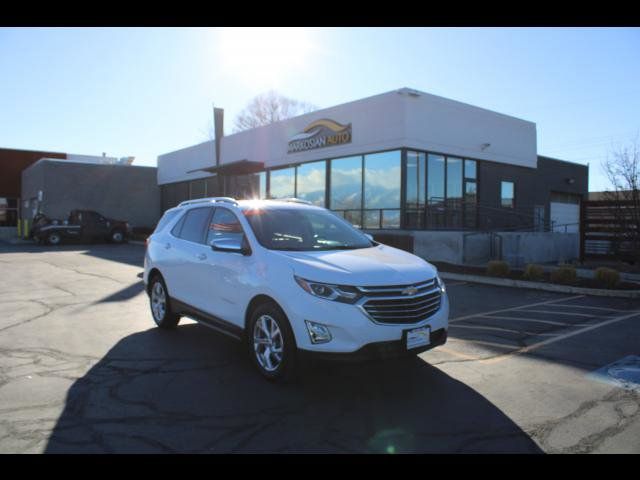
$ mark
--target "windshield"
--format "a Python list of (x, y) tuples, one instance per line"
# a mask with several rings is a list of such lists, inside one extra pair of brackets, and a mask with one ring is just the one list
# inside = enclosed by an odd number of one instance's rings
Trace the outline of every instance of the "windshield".
[(345, 221), (327, 210), (297, 209), (250, 209), (243, 212), (260, 244), (266, 248), (274, 250), (308, 251), (370, 248), (373, 244), (368, 238)]

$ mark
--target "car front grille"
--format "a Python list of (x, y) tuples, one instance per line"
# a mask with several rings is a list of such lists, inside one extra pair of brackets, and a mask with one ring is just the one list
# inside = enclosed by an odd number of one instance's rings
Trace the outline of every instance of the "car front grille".
[(365, 301), (360, 305), (375, 322), (391, 324), (408, 324), (417, 323), (426, 319), (438, 311), (441, 303), (441, 291), (434, 278), (428, 281), (410, 285), (375, 287), (357, 287), (365, 297)]

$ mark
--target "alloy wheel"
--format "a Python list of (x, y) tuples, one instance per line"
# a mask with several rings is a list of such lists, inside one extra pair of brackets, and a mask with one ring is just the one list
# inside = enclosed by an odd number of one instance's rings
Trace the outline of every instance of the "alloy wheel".
[(160, 281), (156, 281), (152, 287), (151, 298), (151, 307), (153, 314), (154, 318), (157, 322), (161, 322), (164, 318), (166, 311), (166, 295), (162, 284)]
[(259, 364), (263, 368), (268, 372), (272, 372), (278, 369), (282, 362), (283, 356), (283, 335), (276, 321), (269, 315), (262, 315), (257, 320), (254, 326), (253, 333), (253, 339), (254, 351)]

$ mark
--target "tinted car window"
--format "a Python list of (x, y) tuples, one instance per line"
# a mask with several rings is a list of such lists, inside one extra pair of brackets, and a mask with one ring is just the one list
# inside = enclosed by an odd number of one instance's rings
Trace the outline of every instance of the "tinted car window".
[(157, 232), (161, 231), (179, 212), (178, 210), (174, 210), (172, 211), (165, 212), (165, 213), (158, 223), (154, 231)]
[(212, 208), (209, 207), (205, 208), (198, 208), (190, 210), (186, 213), (179, 236), (180, 238), (194, 242), (202, 243), (204, 238), (205, 229), (211, 213)]
[(224, 208), (217, 208), (211, 220), (207, 236), (207, 244), (211, 245), (212, 241), (217, 240), (232, 240), (238, 243), (242, 242), (243, 232), (242, 227), (238, 219), (234, 213)]

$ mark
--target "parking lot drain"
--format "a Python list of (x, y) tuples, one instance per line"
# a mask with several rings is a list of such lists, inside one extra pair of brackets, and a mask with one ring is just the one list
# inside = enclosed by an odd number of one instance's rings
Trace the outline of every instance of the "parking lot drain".
[(634, 390), (640, 392), (640, 356), (631, 355), (623, 358), (615, 362), (588, 374), (587, 378), (598, 381), (607, 383), (628, 390)]

